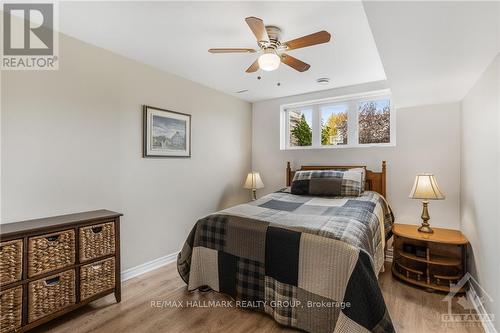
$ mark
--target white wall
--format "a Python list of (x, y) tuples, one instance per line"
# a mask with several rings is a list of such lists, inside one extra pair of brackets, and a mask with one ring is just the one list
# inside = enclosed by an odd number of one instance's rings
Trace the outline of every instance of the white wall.
[[(178, 251), (198, 217), (249, 199), (249, 193), (241, 188), (243, 180), (251, 165), (251, 105), (232, 97), (184, 79), (177, 77), (66, 36), (60, 36), (60, 66), (58, 71), (22, 71), (2, 73), (1, 149), (2, 211), (1, 219), (3, 223), (32, 218), (104, 208), (123, 212), (122, 239), (123, 269)], [(192, 114), (192, 158), (145, 159), (141, 157), (142, 139), (142, 104)]]
[(350, 165), (354, 164), (367, 165), (371, 170), (380, 171), (382, 159), (388, 162), (387, 192), (389, 201), (396, 215), (397, 222), (419, 224), (422, 206), (419, 201), (407, 198), (417, 172), (434, 172), (441, 188), (446, 195), (446, 200), (430, 202), (431, 225), (459, 229), (459, 166), (460, 162), (459, 131), (459, 103), (425, 106), (397, 109), (396, 118), (397, 141), (395, 147), (324, 149), (310, 150), (294, 150), (284, 151), (280, 150), (280, 114), (280, 105), (289, 103), (343, 95), (359, 92), (382, 89), (388, 87), (384, 81), (369, 84), (258, 102), (253, 104), (253, 136), (252, 159), (253, 169), (260, 172), (266, 187), (259, 191), (260, 196), (285, 186), (285, 171), (286, 161), (291, 161), (294, 168), (304, 164)]
[(470, 263), (470, 270), (478, 279), (482, 286), (494, 299), (493, 303), (486, 302), (485, 306), (494, 313), (496, 318), (495, 323), (497, 330), (500, 330), (500, 290), (497, 285), (500, 274), (498, 254), (499, 250), (500, 232), (500, 120), (500, 54), (495, 59), (482, 75), (476, 84), (462, 101), (461, 116), (461, 143), (462, 147), (461, 156), (461, 229), (471, 242), (472, 252)]

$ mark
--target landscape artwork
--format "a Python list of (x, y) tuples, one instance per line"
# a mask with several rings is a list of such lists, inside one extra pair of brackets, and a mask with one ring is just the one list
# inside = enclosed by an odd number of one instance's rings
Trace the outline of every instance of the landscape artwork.
[(190, 137), (191, 117), (190, 115), (143, 105), (144, 121), (144, 157), (190, 157)]

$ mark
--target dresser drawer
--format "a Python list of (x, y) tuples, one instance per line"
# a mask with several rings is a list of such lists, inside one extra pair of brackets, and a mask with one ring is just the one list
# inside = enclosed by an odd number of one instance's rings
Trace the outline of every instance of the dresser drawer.
[(0, 333), (11, 332), (20, 327), (22, 322), (22, 286), (18, 286), (10, 289), (4, 290), (0, 292)]
[(22, 280), (23, 254), (23, 240), (13, 240), (9, 241), (0, 243), (0, 286)]
[(74, 230), (67, 230), (30, 238), (28, 242), (28, 273), (29, 277), (52, 271), (58, 269), (74, 264), (75, 260), (75, 235)]
[(28, 290), (28, 321), (32, 322), (76, 303), (75, 290), (75, 271), (72, 269), (58, 274), (34, 281), (29, 283)]
[(80, 291), (81, 299), (83, 300), (105, 291), (109, 290), (115, 287), (115, 258), (110, 258), (90, 264), (82, 266), (80, 272)]
[(82, 262), (115, 253), (115, 227), (114, 222), (109, 222), (83, 227), (81, 227), (79, 232), (80, 244), (80, 261)]

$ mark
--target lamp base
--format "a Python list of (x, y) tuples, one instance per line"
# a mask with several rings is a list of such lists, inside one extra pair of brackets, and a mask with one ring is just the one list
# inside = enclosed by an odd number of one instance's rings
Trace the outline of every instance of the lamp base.
[(252, 201), (255, 201), (257, 198), (256, 193), (256, 189), (252, 189)]
[(423, 202), (423, 209), (421, 217), (422, 219), (422, 224), (418, 229), (419, 232), (428, 233), (433, 233), (434, 231), (432, 230), (428, 221), (430, 218), (428, 211), (428, 202), (429, 201), (425, 200)]
[(422, 224), (418, 229), (419, 232), (428, 233), (432, 234), (434, 232), (431, 227), (427, 224), (427, 225)]

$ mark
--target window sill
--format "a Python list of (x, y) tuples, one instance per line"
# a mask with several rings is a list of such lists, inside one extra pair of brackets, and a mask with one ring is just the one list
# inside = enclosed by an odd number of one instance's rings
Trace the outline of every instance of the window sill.
[(344, 149), (355, 148), (353, 149), (362, 148), (376, 148), (381, 147), (379, 148), (388, 147), (395, 147), (397, 143), (381, 143), (379, 144), (368, 144), (348, 145), (344, 145), (322, 146), (303, 146), (287, 147), (285, 148), (281, 147), (280, 150), (287, 151), (287, 150), (291, 151), (298, 150), (327, 150)]

